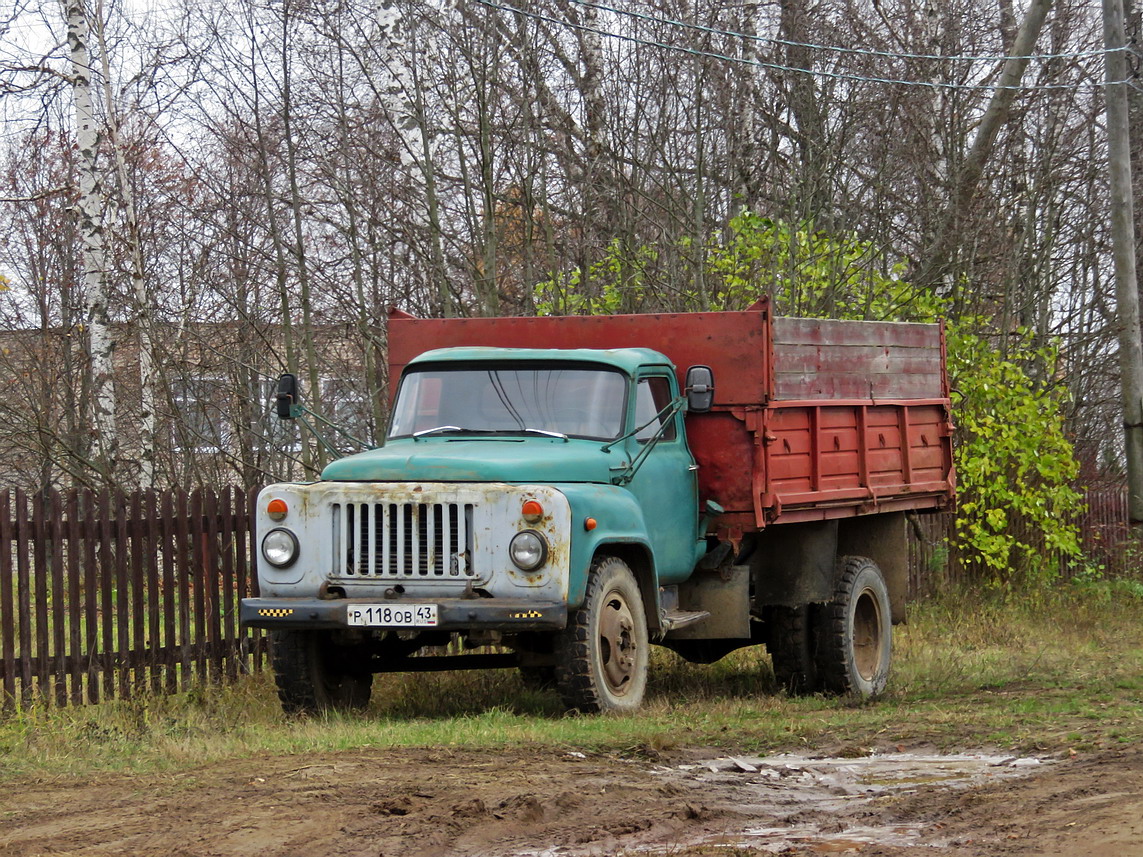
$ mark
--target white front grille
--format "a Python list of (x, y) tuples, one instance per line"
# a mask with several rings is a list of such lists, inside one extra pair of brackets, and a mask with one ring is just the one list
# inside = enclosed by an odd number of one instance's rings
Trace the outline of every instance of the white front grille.
[(390, 579), (394, 580), (466, 578), (476, 578), (472, 565), (472, 527), (474, 503), (437, 502), (377, 503), (333, 503), (332, 509), (335, 576), (351, 579)]

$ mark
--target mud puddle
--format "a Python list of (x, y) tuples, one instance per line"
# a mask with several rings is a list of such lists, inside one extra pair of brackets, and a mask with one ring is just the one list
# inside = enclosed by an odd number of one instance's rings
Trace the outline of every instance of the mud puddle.
[(814, 758), (806, 756), (728, 757), (657, 769), (664, 778), (678, 782), (679, 778), (693, 786), (732, 796), (735, 813), (759, 823), (736, 831), (701, 836), (665, 849), (648, 844), (634, 851), (643, 854), (678, 854), (680, 844), (688, 848), (751, 850), (761, 853), (782, 853), (794, 848), (816, 853), (843, 853), (875, 845), (894, 846), (927, 845), (939, 850), (945, 843), (936, 824), (870, 825), (870, 819), (885, 817), (885, 810), (896, 797), (923, 789), (960, 789), (1036, 772), (1049, 762), (1037, 758), (975, 754), (937, 755), (894, 753), (857, 758)]

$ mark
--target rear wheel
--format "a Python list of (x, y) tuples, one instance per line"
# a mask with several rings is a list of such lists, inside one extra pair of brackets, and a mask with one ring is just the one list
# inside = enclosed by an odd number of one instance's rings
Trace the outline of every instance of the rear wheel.
[(850, 694), (864, 698), (872, 698), (883, 692), (888, 681), (891, 657), (891, 615), (888, 591), (880, 570), (872, 560), (862, 557), (841, 557), (839, 561), (839, 573), (833, 599), (821, 611), (817, 627), (818, 646), (816, 660), (824, 689), (839, 694)]
[(605, 557), (592, 564), (584, 603), (570, 615), (567, 627), (556, 640), (556, 686), (567, 707), (586, 713), (635, 711), (640, 707), (645, 691), (649, 658), (649, 639), (644, 609), (638, 585), (629, 567), (619, 558)]
[(813, 628), (818, 605), (804, 605), (792, 607), (774, 605), (765, 608), (766, 640), (767, 649), (771, 657), (775, 679), (778, 685), (792, 695), (812, 694), (822, 689), (817, 662), (815, 656), (818, 642)]
[(271, 632), (271, 659), (280, 701), (287, 714), (306, 714), (334, 710), (359, 710), (367, 705), (371, 696), (372, 674), (361, 667), (353, 646), (336, 645), (333, 633), (328, 631), (285, 630)]

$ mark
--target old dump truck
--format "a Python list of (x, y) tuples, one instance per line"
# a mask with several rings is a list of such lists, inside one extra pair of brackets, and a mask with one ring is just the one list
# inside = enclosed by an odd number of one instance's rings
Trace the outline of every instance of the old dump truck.
[[(871, 697), (883, 690), (890, 670), (891, 624), (903, 620), (907, 583), (907, 515), (947, 507), (954, 497), (949, 396), (941, 325), (776, 318), (764, 300), (747, 311), (559, 318), (419, 319), (394, 310), (389, 321), (390, 361), (395, 394), (386, 444), (330, 463), (315, 483), (272, 484), (260, 493), (256, 513), (259, 593), (240, 606), (243, 624), (272, 631), (272, 660), (282, 705), (290, 712), (366, 705), (375, 672), (514, 666), (530, 686), (553, 686), (569, 708), (587, 712), (636, 710), (644, 696), (651, 642), (671, 648), (690, 661), (710, 663), (743, 646), (766, 645), (777, 677), (791, 692), (828, 692)], [(291, 415), (293, 386), (281, 391), (280, 414)]]

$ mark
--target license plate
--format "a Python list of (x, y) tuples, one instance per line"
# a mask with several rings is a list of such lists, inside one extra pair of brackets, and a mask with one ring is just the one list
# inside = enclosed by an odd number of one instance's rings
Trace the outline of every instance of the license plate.
[(398, 627), (430, 627), (438, 625), (438, 609), (436, 604), (406, 604), (402, 605), (352, 605), (347, 608), (347, 624), (353, 626)]

